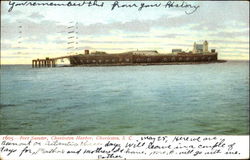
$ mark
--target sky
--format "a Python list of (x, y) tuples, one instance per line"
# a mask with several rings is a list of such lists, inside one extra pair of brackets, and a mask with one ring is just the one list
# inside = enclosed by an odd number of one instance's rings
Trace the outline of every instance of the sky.
[[(185, 51), (192, 50), (194, 42), (202, 43), (206, 39), (209, 44), (209, 49), (216, 49), (219, 54), (219, 59), (234, 60), (249, 60), (249, 1), (185, 1), (185, 5), (195, 6), (199, 6), (194, 12), (194, 8), (186, 7), (166, 7), (163, 6), (171, 1), (118, 1), (120, 8), (116, 7), (112, 10), (112, 5), (115, 1), (105, 1), (102, 7), (93, 6), (89, 7), (85, 4), (84, 6), (73, 6), (69, 7), (65, 6), (24, 6), (20, 5), (16, 6), (9, 12), (11, 6), (9, 1), (1, 1), (1, 64), (31, 64), (32, 59), (51, 57), (57, 57), (72, 54), (79, 54), (84, 53), (85, 48), (91, 51), (104, 51), (110, 53), (118, 53), (136, 50), (156, 50), (161, 53), (169, 53), (174, 49), (180, 48)], [(152, 7), (142, 8), (139, 12), (139, 7), (120, 7), (123, 5), (134, 5), (140, 6), (143, 3)], [(64, 4), (70, 1), (54, 1), (54, 3), (60, 4)], [(181, 5), (182, 1), (178, 1), (173, 3)], [(15, 1), (15, 5), (22, 2)], [(103, 1), (96, 1), (100, 5)], [(153, 7), (158, 4), (161, 7)], [(78, 0), (74, 3), (80, 3)], [(43, 1), (38, 2), (43, 3)]]

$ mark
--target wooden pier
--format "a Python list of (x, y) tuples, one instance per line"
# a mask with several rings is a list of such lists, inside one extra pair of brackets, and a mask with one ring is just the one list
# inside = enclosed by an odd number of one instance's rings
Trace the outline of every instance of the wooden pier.
[(56, 67), (56, 59), (53, 59), (47, 58), (45, 59), (40, 59), (32, 60), (32, 66), (33, 68), (36, 67), (34, 68), (41, 67)]
[(51, 58), (47, 57), (44, 59), (36, 59), (32, 60), (32, 66), (33, 68), (48, 67), (56, 67), (56, 61), (59, 60), (66, 59), (70, 59), (70, 57), (74, 56), (72, 55), (68, 55), (70, 56), (66, 56)]

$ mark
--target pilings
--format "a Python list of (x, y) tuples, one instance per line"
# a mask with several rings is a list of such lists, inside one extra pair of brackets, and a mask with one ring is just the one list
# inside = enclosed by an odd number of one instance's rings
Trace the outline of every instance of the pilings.
[(55, 59), (51, 59), (48, 58), (44, 59), (40, 59), (32, 60), (32, 67), (35, 68), (40, 67), (38, 68), (43, 67), (56, 67), (56, 60)]

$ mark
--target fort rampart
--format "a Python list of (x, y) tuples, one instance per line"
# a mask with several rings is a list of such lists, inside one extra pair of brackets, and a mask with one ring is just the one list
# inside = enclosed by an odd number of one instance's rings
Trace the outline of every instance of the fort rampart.
[(75, 66), (76, 65), (124, 65), (149, 64), (147, 65), (154, 64), (168, 64), (180, 62), (185, 63), (189, 63), (193, 62), (194, 63), (209, 62), (213, 62), (217, 61), (217, 53), (197, 54), (175, 54), (177, 55), (172, 54), (168, 54), (164, 55), (165, 54), (153, 55), (138, 55), (130, 53), (126, 53), (122, 54), (113, 54), (93, 55), (78, 55), (72, 56), (70, 57), (70, 61), (71, 65)]

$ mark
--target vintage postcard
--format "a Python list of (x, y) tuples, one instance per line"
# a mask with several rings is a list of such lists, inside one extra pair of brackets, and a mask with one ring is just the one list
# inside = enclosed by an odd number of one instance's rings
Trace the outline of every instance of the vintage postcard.
[[(8, 158), (7, 153), (21, 155), (35, 153), (46, 153), (41, 148), (36, 151), (22, 148), (20, 153), (8, 148), (8, 137), (17, 136), (33, 135), (34, 140), (40, 140), (52, 145), (48, 140), (61, 142), (79, 139), (86, 141), (89, 147), (98, 146), (104, 147), (99, 150), (95, 148), (88, 151), (80, 148), (72, 152), (75, 159), (84, 158), (74, 156), (95, 153), (95, 158), (89, 155), (89, 159), (112, 158), (155, 158), (184, 153), (190, 156), (199, 155), (228, 156), (232, 155), (236, 158), (247, 151), (240, 146), (240, 139), (244, 137), (243, 141), (249, 138), (249, 1), (243, 1), (98, 1), (1, 1), (1, 32), (0, 133), (2, 135), (0, 152), (4, 160)], [(200, 143), (208, 139), (214, 144), (208, 148), (190, 143)], [(123, 145), (122, 141), (119, 145), (111, 140), (135, 140), (135, 142)], [(237, 136), (235, 143), (219, 137), (224, 136)], [(166, 141), (167, 136), (177, 143), (165, 145), (171, 141)], [(101, 149), (114, 146), (110, 152)], [(26, 143), (41, 145), (41, 141)], [(233, 151), (233, 145), (238, 145), (238, 151)], [(178, 146), (179, 141), (187, 145)], [(96, 143), (90, 143), (94, 136)], [(145, 149), (145, 155), (138, 150)], [(157, 140), (163, 140), (157, 145), (155, 144)], [(65, 154), (61, 149), (57, 154)], [(40, 139), (34, 135), (42, 135)], [(161, 153), (169, 149), (169, 153)], [(114, 150), (120, 154), (113, 154)], [(201, 150), (212, 149), (206, 152)], [(176, 139), (175, 135), (181, 136)], [(33, 138), (25, 137), (29, 140)], [(17, 146), (21, 146), (18, 141)], [(222, 148), (228, 150), (224, 152)]]

